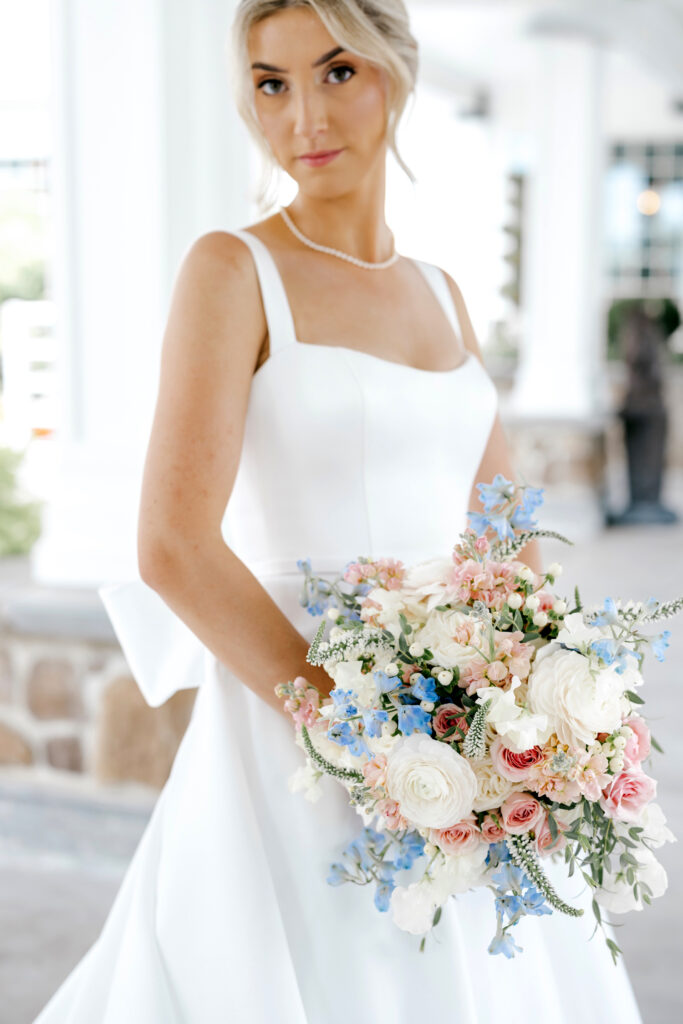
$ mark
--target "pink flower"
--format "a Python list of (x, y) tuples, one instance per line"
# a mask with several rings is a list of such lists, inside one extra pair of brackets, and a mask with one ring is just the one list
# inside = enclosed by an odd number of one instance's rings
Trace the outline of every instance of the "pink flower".
[(494, 766), (497, 772), (504, 777), (516, 782), (526, 779), (529, 775), (531, 767), (542, 762), (545, 756), (543, 748), (537, 745), (524, 751), (517, 753), (504, 746), (502, 737), (497, 736), (493, 741), (490, 747), (490, 751)]
[[(481, 826), (481, 830), (484, 837), (489, 843), (497, 842), (505, 837), (506, 833), (503, 827), (495, 821), (489, 812), (485, 817)], [(500, 822), (501, 818), (500, 812), (499, 811), (496, 815)]]
[(390, 798), (386, 798), (376, 803), (376, 810), (386, 819), (386, 827), (390, 830), (398, 830), (408, 827), (408, 822), (400, 812), (399, 804), (394, 800)]
[(634, 822), (638, 820), (642, 810), (655, 796), (657, 783), (638, 768), (629, 768), (614, 778), (608, 788), (603, 791), (603, 798), (600, 802), (603, 809), (609, 816), (623, 821)]
[(445, 829), (431, 829), (429, 835), (430, 840), (446, 853), (458, 854), (476, 848), (482, 840), (482, 834), (473, 815)]
[(566, 839), (562, 834), (564, 827), (557, 821), (558, 833), (554, 841), (552, 835), (549, 825), (547, 815), (544, 811), (542, 822), (535, 827), (536, 837), (536, 844), (537, 852), (541, 855), (548, 855), (562, 849), (566, 844)]
[(522, 834), (536, 827), (542, 820), (544, 812), (543, 808), (539, 801), (529, 793), (523, 792), (512, 792), (504, 801), (501, 807), (501, 814), (506, 832), (513, 834)]
[(632, 729), (633, 733), (627, 740), (626, 746), (623, 752), (625, 768), (635, 767), (650, 754), (651, 744), (650, 730), (642, 717), (633, 713), (624, 723)]
[[(459, 725), (465, 734), (468, 728), (464, 714), (464, 709), (453, 703), (447, 703), (440, 706), (437, 711), (432, 720), (432, 724), (435, 734), (439, 737), (443, 737), (446, 732), (455, 725)], [(448, 737), (448, 741), (456, 741), (463, 738), (457, 730)]]
[(361, 769), (367, 784), (372, 788), (383, 786), (385, 782), (387, 762), (386, 754), (378, 754), (363, 764)]

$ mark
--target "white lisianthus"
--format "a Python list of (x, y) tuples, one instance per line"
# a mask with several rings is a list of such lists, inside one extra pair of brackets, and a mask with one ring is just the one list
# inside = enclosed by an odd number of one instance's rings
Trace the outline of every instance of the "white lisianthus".
[(435, 861), (430, 870), (433, 877), (432, 885), (439, 905), (444, 903), (449, 897), (466, 891), (483, 883), (487, 868), (485, 863), (488, 852), (488, 844), (484, 842), (473, 848), (457, 854), (444, 854)]
[[(470, 662), (479, 657), (474, 647), (463, 644), (454, 639), (455, 631), (465, 623), (473, 621), (470, 616), (460, 611), (450, 609), (446, 611), (432, 611), (424, 626), (419, 631), (418, 640), (432, 651), (433, 657), (430, 663), (451, 669), (457, 666), (462, 671)], [(481, 637), (483, 626), (477, 620), (473, 640), (474, 645), (481, 649), (482, 643)]]
[(424, 622), (428, 614), (436, 605), (447, 603), (449, 597), (447, 580), (453, 569), (453, 561), (451, 557), (438, 556), (412, 565), (406, 571), (401, 588), (407, 610), (420, 622)]
[[(627, 881), (625, 874), (619, 877), (614, 873), (604, 877), (602, 887), (593, 891), (596, 901), (612, 913), (624, 913), (634, 910), (642, 910), (644, 905), (642, 899), (634, 897), (632, 884)], [(643, 848), (631, 851), (639, 864), (634, 870), (637, 881), (647, 884), (651, 890), (651, 899), (660, 896), (667, 890), (668, 878), (665, 869), (650, 850)]]
[(390, 907), (394, 924), (401, 929), (417, 935), (422, 934), (430, 930), (437, 905), (433, 888), (428, 881), (412, 882), (406, 886), (401, 885), (396, 887), (391, 894)]
[(347, 661), (340, 661), (330, 667), (329, 672), (337, 688), (341, 690), (352, 690), (356, 696), (359, 704), (364, 707), (371, 706), (377, 696), (376, 684), (372, 672), (365, 673), (361, 671), (363, 662), (359, 659), (354, 659)]
[(309, 757), (307, 758), (306, 763), (298, 767), (288, 778), (288, 788), (290, 792), (295, 793), (303, 789), (305, 798), (311, 802), (315, 802), (323, 795), (323, 791), (319, 783), (324, 773), (315, 768)]
[(593, 669), (589, 658), (573, 649), (553, 648), (551, 644), (536, 653), (528, 681), (527, 698), (530, 709), (535, 713), (547, 715), (549, 724), (562, 743), (574, 747), (593, 744), (597, 732), (613, 733), (621, 725), (622, 715), (623, 678), (610, 667), (602, 670)]
[(399, 804), (401, 813), (413, 824), (427, 828), (448, 828), (470, 813), (477, 789), (477, 781), (468, 760), (457, 752), (448, 744), (437, 741), (423, 733), (415, 733), (398, 739), (387, 757), (386, 788), (389, 796)]
[(493, 726), (498, 734), (505, 738), (505, 746), (518, 753), (545, 742), (550, 736), (552, 729), (548, 716), (544, 713), (534, 713), (517, 704), (515, 692), (522, 682), (517, 675), (513, 675), (511, 683), (507, 691), (495, 686), (477, 690), (477, 703), (482, 704), (491, 699), (492, 703), (487, 715), (487, 723)]
[(499, 807), (505, 798), (512, 792), (521, 786), (500, 775), (494, 767), (489, 757), (480, 761), (472, 761), (471, 765), (477, 781), (477, 791), (472, 803), (472, 809), (477, 812), (481, 812)]
[(366, 622), (371, 618), (376, 620), (379, 625), (390, 631), (396, 639), (402, 632), (398, 613), (405, 612), (405, 606), (402, 590), (388, 590), (382, 587), (375, 587), (365, 596), (380, 605), (379, 609), (371, 605), (367, 607), (362, 607), (360, 611), (361, 619)]

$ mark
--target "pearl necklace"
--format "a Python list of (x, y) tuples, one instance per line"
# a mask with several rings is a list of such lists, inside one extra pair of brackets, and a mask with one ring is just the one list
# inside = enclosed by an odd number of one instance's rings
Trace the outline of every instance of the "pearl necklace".
[(285, 208), (280, 207), (279, 211), (291, 232), (302, 242), (311, 248), (343, 259), (365, 269), (384, 269), (394, 264), (399, 258), (399, 253), (395, 250), (389, 258), (380, 262), (365, 261), (354, 256), (331, 247), (325, 246), (314, 242), (302, 233), (291, 220)]

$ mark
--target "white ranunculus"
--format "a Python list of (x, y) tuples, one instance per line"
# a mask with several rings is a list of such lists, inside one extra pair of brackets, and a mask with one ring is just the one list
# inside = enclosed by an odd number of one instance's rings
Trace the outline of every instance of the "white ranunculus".
[(398, 740), (388, 754), (386, 776), (387, 794), (398, 803), (402, 814), (414, 825), (429, 828), (448, 828), (470, 813), (477, 790), (477, 780), (467, 759), (458, 753), (448, 744), (442, 743), (423, 733), (413, 733)]
[(532, 664), (527, 689), (528, 705), (533, 712), (547, 715), (549, 724), (562, 743), (571, 746), (593, 743), (596, 734), (600, 732), (611, 733), (621, 725), (623, 682), (620, 676), (610, 669), (596, 670), (587, 657), (575, 650), (560, 648), (550, 651), (549, 646), (538, 652)]
[[(447, 611), (432, 611), (423, 627), (419, 630), (416, 638), (433, 652), (434, 656), (430, 663), (446, 668), (459, 667), (461, 671), (474, 659), (479, 657), (475, 647), (462, 644), (454, 639), (455, 631), (467, 621), (472, 621), (471, 615), (452, 609)], [(482, 624), (477, 621), (473, 641), (477, 648), (482, 649)]]
[(485, 863), (488, 852), (488, 845), (484, 842), (475, 847), (457, 854), (447, 854), (437, 859), (430, 870), (433, 876), (433, 887), (438, 903), (442, 905), (450, 896), (461, 893), (484, 883), (487, 868)]
[(505, 746), (517, 753), (527, 750), (538, 744), (543, 744), (549, 737), (552, 731), (547, 715), (531, 713), (516, 703), (516, 691), (522, 684), (518, 676), (514, 675), (507, 691), (495, 686), (477, 690), (477, 701), (480, 705), (491, 699), (492, 704), (487, 714), (487, 725), (493, 726), (498, 734), (505, 738)]
[(412, 883), (406, 886), (399, 885), (392, 891), (390, 905), (393, 921), (396, 926), (413, 934), (423, 934), (430, 930), (437, 904), (434, 895), (433, 887), (427, 882), (422, 881)]
[(495, 769), (489, 757), (484, 760), (471, 762), (477, 783), (477, 791), (472, 804), (472, 809), (477, 812), (481, 812), (499, 807), (505, 798), (513, 791), (520, 788), (520, 784), (515, 783), (499, 774)]
[[(633, 886), (627, 881), (625, 876), (617, 879), (615, 874), (604, 877), (603, 886), (593, 892), (596, 901), (612, 913), (625, 913), (632, 910), (642, 910), (644, 905), (642, 899), (636, 900), (633, 894)], [(652, 852), (644, 847), (636, 851), (631, 851), (638, 862), (638, 868), (634, 870), (638, 881), (646, 883), (652, 891), (651, 898), (659, 897), (665, 892), (668, 885), (668, 878), (665, 869), (657, 860)]]

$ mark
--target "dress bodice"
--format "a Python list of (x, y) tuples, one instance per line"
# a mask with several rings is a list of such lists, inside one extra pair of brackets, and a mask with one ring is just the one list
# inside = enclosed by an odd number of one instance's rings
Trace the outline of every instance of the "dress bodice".
[[(270, 356), (254, 374), (246, 418), (240, 464), (222, 524), (224, 539), (253, 572), (293, 568), (298, 558), (311, 557), (314, 571), (340, 568), (358, 556), (402, 558), (406, 563), (449, 552), (466, 524), (470, 494), (497, 410), (497, 390), (479, 359), (471, 351), (457, 367), (443, 371), (424, 370), (337, 345), (301, 343), (296, 337), (292, 314), (279, 271), (267, 246), (249, 231), (234, 231), (250, 247), (256, 268), (269, 332)], [(434, 264), (413, 260), (425, 276), (457, 336), (457, 316), (443, 271)]]

